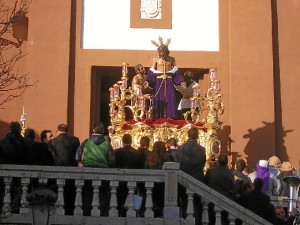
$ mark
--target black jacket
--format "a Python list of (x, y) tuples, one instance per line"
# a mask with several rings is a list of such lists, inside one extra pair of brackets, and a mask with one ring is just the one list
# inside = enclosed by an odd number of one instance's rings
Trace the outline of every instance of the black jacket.
[(139, 169), (141, 165), (140, 158), (141, 157), (139, 153), (136, 149), (129, 145), (125, 145), (124, 147), (119, 148), (115, 150), (116, 163), (116, 167), (118, 168), (131, 169)]
[(198, 144), (197, 140), (189, 139), (188, 138), (187, 142), (181, 145), (177, 148), (178, 160), (180, 164), (180, 169), (195, 178), (203, 182), (204, 180), (204, 174), (203, 170), (206, 162), (206, 159), (205, 148), (199, 144)]
[(80, 143), (78, 138), (74, 136), (72, 136), (66, 133), (62, 133), (50, 141), (48, 145), (49, 147), (49, 151), (50, 151), (52, 155), (54, 160), (54, 164), (57, 166), (76, 166), (76, 162), (75, 157), (77, 148), (79, 147)]
[(54, 165), (54, 163), (52, 155), (49, 151), (48, 148), (48, 144), (44, 143), (36, 142), (31, 140), (27, 140), (28, 147), (27, 156), (27, 164), (30, 165), (34, 165), (49, 166)]
[(26, 158), (27, 150), (27, 145), (25, 139), (19, 133), (15, 132), (9, 132), (5, 137), (5, 138), (1, 140), (0, 145), (0, 163), (3, 164), (17, 164), (22, 165), (27, 164)]

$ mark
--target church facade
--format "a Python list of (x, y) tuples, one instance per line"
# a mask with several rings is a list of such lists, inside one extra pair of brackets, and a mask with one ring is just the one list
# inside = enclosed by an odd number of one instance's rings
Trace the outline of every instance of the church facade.
[[(300, 0), (294, 0), (215, 0), (215, 14), (207, 14), (204, 20), (198, 16), (211, 9), (195, 5), (197, 1), (186, 1), (185, 5), (178, 6), (176, 1), (142, 1), (134, 0), (111, 1), (117, 4), (100, 3), (94, 15), (107, 15), (106, 19), (100, 16), (97, 23), (89, 23), (91, 11), (87, 11), (93, 1), (85, 0), (60, 0), (44, 1), (32, 1), (28, 10), (28, 39), (22, 43), (21, 50), (28, 53), (19, 68), (21, 72), (27, 72), (31, 81), (38, 81), (35, 86), (30, 88), (21, 96), (6, 104), (0, 112), (1, 139), (8, 130), (8, 124), (12, 121), (19, 121), (23, 106), (27, 114), (26, 123), (38, 133), (45, 128), (55, 132), (58, 124), (65, 123), (70, 126), (71, 133), (83, 140), (90, 135), (92, 124), (100, 120), (109, 126), (109, 88), (121, 78), (122, 63), (129, 63), (129, 78), (134, 76), (134, 66), (139, 63), (149, 68), (157, 54), (156, 47), (150, 44), (152, 39), (157, 40), (159, 34), (166, 38), (173, 38), (169, 48), (172, 56), (176, 59), (176, 64), (183, 73), (188, 70), (192, 71), (199, 81), (203, 90), (207, 88), (209, 77), (207, 71), (214, 67), (218, 78), (221, 82), (225, 112), (220, 118), (221, 124), (219, 135), (222, 145), (222, 152), (231, 156), (233, 161), (239, 158), (246, 158), (252, 168), (259, 159), (267, 159), (275, 154), (283, 161), (290, 161), (297, 169), (299, 165), (298, 142), (300, 135), (299, 100), (300, 94), (297, 90), (300, 85), (300, 46), (298, 42), (300, 38)], [(216, 26), (216, 37), (209, 33), (210, 29), (202, 24), (203, 20), (209, 21), (217, 18), (217, 22), (207, 26)], [(133, 41), (137, 43), (143, 40), (144, 46), (127, 45)], [(155, 5), (162, 4), (156, 11), (151, 8), (151, 2)], [(128, 30), (118, 27), (123, 21)], [(202, 38), (207, 37), (208, 43), (202, 42)], [(127, 36), (131, 31), (134, 36)], [(179, 25), (181, 19), (184, 23)], [(95, 40), (95, 45), (90, 44)]]

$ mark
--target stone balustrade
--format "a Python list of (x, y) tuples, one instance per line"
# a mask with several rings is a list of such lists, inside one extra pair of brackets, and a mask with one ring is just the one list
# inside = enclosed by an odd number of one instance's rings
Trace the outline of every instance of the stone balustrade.
[[(168, 224), (172, 225), (187, 224), (193, 225), (200, 222), (204, 225), (208, 224), (210, 219), (209, 212), (210, 205), (214, 203), (215, 225), (221, 225), (221, 212), (226, 211), (228, 215), (229, 224), (234, 225), (237, 218), (247, 225), (269, 225), (269, 223), (256, 215), (218, 193), (207, 186), (179, 170), (179, 165), (176, 163), (165, 163), (163, 170), (136, 170), (107, 168), (86, 168), (8, 165), (0, 165), (0, 173), (1, 183), (0, 187), (1, 213), (0, 224), (38, 224), (33, 222), (34, 218), (34, 206), (27, 201), (28, 194), (32, 191), (32, 186), (34, 182), (42, 184), (51, 183), (55, 184), (57, 197), (55, 204), (47, 206), (43, 205), (46, 216), (45, 224), (112, 224), (116, 225), (131, 224)], [(153, 190), (156, 184), (161, 184), (162, 190), (164, 194), (164, 206), (162, 216), (156, 216), (153, 201), (155, 194)], [(141, 215), (134, 210), (133, 196), (141, 185), (145, 189), (144, 204), (144, 213)], [(120, 209), (118, 200), (121, 190), (121, 184), (125, 185), (126, 195), (126, 212), (124, 215), (120, 214)], [(68, 195), (67, 187), (70, 182), (73, 186), (74, 197), (71, 201), (73, 204), (69, 213), (67, 211), (66, 195)], [(84, 194), (89, 183), (91, 187), (89, 193), (91, 197), (88, 216), (84, 214), (84, 205), (85, 199)], [(108, 197), (107, 214), (101, 211), (103, 208), (101, 204), (103, 195), (103, 186), (107, 183)], [(186, 207), (181, 207), (178, 200), (178, 186), (183, 188), (187, 198), (187, 203)], [(196, 213), (193, 202), (194, 198), (198, 199), (201, 206)], [(19, 206), (17, 211), (15, 207), (17, 200)], [(16, 192), (17, 187), (20, 191)]]

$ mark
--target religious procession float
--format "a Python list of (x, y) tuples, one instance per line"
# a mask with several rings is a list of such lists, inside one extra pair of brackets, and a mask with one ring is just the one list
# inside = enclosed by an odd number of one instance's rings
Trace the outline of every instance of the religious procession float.
[[(220, 81), (216, 79), (216, 71), (213, 67), (209, 71), (210, 86), (206, 92), (200, 92), (199, 85), (194, 85), (190, 99), (190, 110), (183, 114), (183, 119), (178, 120), (165, 116), (158, 118), (154, 112), (156, 106), (155, 99), (158, 93), (154, 91), (153, 93), (143, 93), (143, 88), (139, 85), (132, 86), (128, 85), (128, 64), (123, 62), (122, 69), (121, 79), (109, 89), (110, 93), (110, 111), (111, 125), (109, 129), (112, 142), (121, 145), (123, 135), (128, 132), (133, 138), (133, 146), (138, 147), (141, 136), (147, 136), (151, 139), (151, 147), (154, 142), (159, 140), (165, 142), (172, 137), (176, 138), (179, 145), (185, 142), (188, 138), (188, 130), (192, 127), (196, 127), (199, 132), (199, 143), (206, 148), (206, 170), (215, 164), (216, 159), (220, 152), (220, 140), (218, 139), (217, 132), (220, 127), (219, 117), (224, 111), (220, 86)], [(160, 78), (158, 91), (167, 92), (166, 86), (169, 77), (173, 76), (164, 68), (156, 78)]]

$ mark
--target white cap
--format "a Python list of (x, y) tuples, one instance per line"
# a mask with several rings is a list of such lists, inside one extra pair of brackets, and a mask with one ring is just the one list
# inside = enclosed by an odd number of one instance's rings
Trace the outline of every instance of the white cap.
[(268, 167), (268, 161), (266, 160), (259, 160), (259, 166), (264, 167)]

